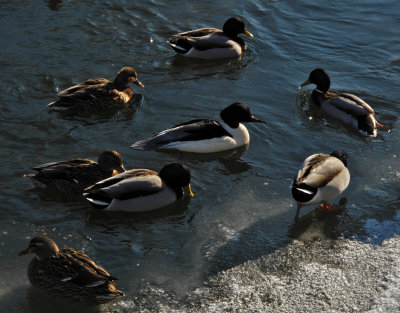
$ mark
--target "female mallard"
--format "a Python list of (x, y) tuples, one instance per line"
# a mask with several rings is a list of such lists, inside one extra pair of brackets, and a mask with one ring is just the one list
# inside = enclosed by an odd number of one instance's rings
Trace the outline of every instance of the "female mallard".
[(157, 209), (170, 204), (183, 197), (185, 190), (188, 195), (194, 197), (190, 185), (190, 179), (191, 177), (189, 169), (184, 165), (179, 163), (172, 163), (167, 165), (158, 173), (148, 169), (134, 169), (104, 180), (86, 189), (84, 195), (88, 201), (90, 201), (94, 207), (109, 211), (143, 212)]
[(373, 137), (377, 135), (376, 125), (383, 126), (377, 122), (374, 115), (374, 111), (365, 101), (354, 95), (346, 93), (338, 94), (332, 93), (328, 91), (330, 87), (330, 79), (327, 73), (323, 69), (317, 68), (312, 71), (308, 79), (300, 85), (302, 87), (312, 83), (317, 86), (312, 93), (312, 101), (316, 104), (329, 115), (339, 120), (346, 125), (361, 132), (365, 135)]
[(136, 142), (130, 147), (140, 150), (167, 149), (198, 153), (210, 153), (223, 151), (233, 149), (249, 143), (250, 138), (247, 128), (240, 122), (258, 122), (267, 123), (267, 122), (256, 118), (252, 115), (247, 104), (243, 103), (234, 103), (221, 111), (220, 115), (223, 121), (222, 123), (217, 121), (206, 119), (202, 119), (192, 120), (175, 126), (159, 133), (152, 138)]
[(43, 188), (49, 187), (64, 193), (82, 194), (83, 190), (88, 187), (101, 180), (125, 171), (120, 153), (113, 150), (106, 150), (101, 153), (97, 162), (87, 159), (75, 159), (43, 164), (31, 168), (39, 172), (34, 174), (25, 174), (24, 177), (30, 178), (34, 183), (36, 185)]
[(306, 158), (301, 169), (299, 169), (293, 180), (291, 189), (293, 198), (297, 201), (298, 206), (296, 216), (296, 221), (300, 210), (303, 205), (315, 204), (323, 202), (324, 204), (320, 207), (327, 211), (332, 211), (338, 208), (330, 205), (326, 203), (341, 194), (347, 187), (350, 181), (350, 174), (347, 168), (347, 162), (348, 156), (344, 151), (338, 150), (329, 155), (322, 153), (312, 155)]
[(113, 281), (118, 279), (109, 274), (106, 270), (99, 266), (85, 254), (72, 248), (65, 248), (60, 250), (55, 242), (51, 239), (45, 236), (40, 236), (32, 239), (27, 249), (20, 252), (19, 256), (34, 254), (35, 256), (29, 264), (27, 272), (31, 284), (42, 292), (48, 295), (59, 298), (91, 304), (100, 304), (109, 302), (119, 297), (125, 296), (123, 292), (116, 289)]
[(48, 107), (53, 108), (57, 107), (61, 110), (90, 111), (95, 111), (105, 109), (116, 104), (127, 104), (132, 100), (133, 93), (128, 84), (132, 83), (144, 88), (144, 85), (138, 80), (136, 71), (131, 67), (123, 67), (117, 74), (116, 78), (112, 82), (104, 78), (99, 78), (91, 79), (62, 91), (58, 95), (59, 99), (56, 101), (49, 104)]
[(203, 28), (173, 35), (168, 42), (176, 52), (187, 57), (207, 59), (229, 58), (238, 57), (245, 51), (246, 47), (244, 40), (237, 35), (242, 33), (250, 37), (254, 36), (245, 28), (243, 19), (240, 17), (232, 17), (225, 22), (222, 31), (215, 28)]

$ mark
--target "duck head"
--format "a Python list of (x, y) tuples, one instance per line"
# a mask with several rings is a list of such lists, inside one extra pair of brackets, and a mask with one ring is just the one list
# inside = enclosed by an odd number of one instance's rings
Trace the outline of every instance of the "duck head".
[(223, 32), (229, 37), (235, 38), (236, 37), (240, 34), (242, 33), (250, 37), (254, 36), (245, 28), (243, 18), (237, 16), (235, 17), (230, 18), (224, 23), (223, 28)]
[(248, 105), (245, 103), (236, 102), (227, 107), (221, 111), (220, 116), (223, 121), (232, 128), (237, 128), (241, 122), (259, 122), (269, 124), (265, 121), (257, 118), (252, 115)]
[(104, 150), (100, 155), (98, 159), (98, 163), (100, 168), (103, 172), (110, 173), (114, 175), (124, 172), (125, 172), (121, 155), (116, 151), (112, 150)]
[(336, 150), (334, 151), (330, 154), (330, 155), (335, 157), (342, 161), (345, 166), (347, 167), (347, 164), (348, 156), (346, 152), (342, 150)]
[(178, 199), (183, 197), (183, 192), (184, 190), (189, 197), (195, 197), (193, 193), (190, 186), (190, 182), (191, 176), (190, 171), (184, 164), (178, 163), (170, 163), (162, 168), (159, 174), (160, 177), (165, 181), (168, 186), (174, 190), (176, 194)]
[(30, 242), (28, 248), (18, 253), (19, 256), (23, 256), (31, 254), (35, 254), (36, 258), (40, 260), (47, 258), (58, 253), (59, 249), (57, 245), (53, 240), (48, 237), (44, 236), (40, 236), (38, 237), (34, 237)]
[(140, 82), (137, 78), (137, 72), (131, 67), (123, 67), (117, 74), (113, 83), (116, 88), (117, 89), (121, 91), (125, 90), (128, 86), (130, 83), (135, 84), (143, 88), (144, 88), (144, 84)]
[(310, 84), (314, 84), (317, 85), (316, 90), (322, 93), (325, 93), (329, 90), (330, 86), (330, 79), (326, 71), (320, 68), (317, 68), (312, 71), (309, 76), (308, 80), (307, 80), (300, 85), (300, 87), (302, 87)]

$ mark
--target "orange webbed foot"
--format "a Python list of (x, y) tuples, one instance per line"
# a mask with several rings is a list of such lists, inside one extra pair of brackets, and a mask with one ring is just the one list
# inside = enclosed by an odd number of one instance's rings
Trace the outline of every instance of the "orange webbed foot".
[(327, 212), (333, 212), (338, 210), (339, 208), (339, 206), (337, 205), (332, 205), (326, 202), (325, 202), (319, 206), (322, 211)]

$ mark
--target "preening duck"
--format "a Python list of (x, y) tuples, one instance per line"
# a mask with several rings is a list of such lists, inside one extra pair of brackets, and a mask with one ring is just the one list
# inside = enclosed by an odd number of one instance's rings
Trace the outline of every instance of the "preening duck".
[(58, 100), (49, 104), (48, 107), (55, 110), (66, 111), (66, 110), (83, 111), (95, 111), (109, 108), (114, 105), (122, 105), (127, 104), (131, 101), (133, 94), (132, 90), (129, 86), (130, 83), (135, 84), (143, 88), (144, 86), (137, 78), (137, 72), (131, 67), (123, 67), (117, 74), (113, 82), (103, 78), (99, 78), (91, 79), (62, 91), (56, 95), (60, 98)]
[(60, 250), (56, 243), (48, 237), (44, 236), (40, 236), (32, 239), (29, 244), (28, 248), (20, 252), (18, 256), (24, 256), (30, 254), (36, 255), (29, 264), (27, 272), (31, 284), (39, 290), (47, 295), (68, 300), (81, 302), (92, 305), (106, 303), (120, 297), (125, 296), (123, 292), (116, 289), (113, 281), (118, 279), (112, 276), (104, 269), (98, 265), (88, 256), (82, 252), (71, 248), (65, 248)]
[(341, 194), (347, 187), (350, 181), (350, 174), (347, 168), (347, 162), (348, 156), (344, 151), (338, 150), (329, 155), (324, 153), (314, 154), (306, 158), (302, 166), (294, 177), (291, 188), (293, 197), (297, 202), (298, 206), (296, 216), (296, 221), (299, 213), (302, 206), (311, 204), (324, 203), (321, 208), (327, 211), (332, 211), (338, 208), (330, 205), (326, 203)]
[(23, 176), (31, 179), (36, 186), (43, 188), (52, 188), (64, 193), (82, 194), (83, 190), (88, 187), (101, 180), (125, 171), (121, 155), (117, 152), (113, 150), (106, 150), (101, 153), (98, 159), (98, 163), (92, 160), (79, 158), (43, 164), (31, 168), (39, 173), (30, 174), (26, 174)]
[(250, 137), (247, 128), (240, 122), (256, 122), (267, 123), (267, 122), (256, 118), (252, 115), (247, 104), (243, 103), (234, 103), (221, 111), (220, 115), (223, 122), (206, 119), (202, 119), (192, 120), (175, 126), (159, 133), (152, 138), (135, 142), (131, 147), (138, 150), (147, 150), (162, 149), (177, 150), (186, 152), (203, 153), (210, 153), (223, 151), (233, 149), (249, 143)]
[(317, 86), (313, 91), (311, 96), (314, 103), (317, 105), (330, 116), (339, 120), (349, 127), (359, 131), (366, 136), (376, 137), (377, 134), (376, 125), (383, 126), (376, 121), (374, 110), (364, 101), (355, 95), (347, 93), (337, 94), (328, 91), (330, 87), (330, 79), (326, 71), (320, 68), (316, 68), (310, 74), (308, 79), (299, 86), (302, 87), (310, 84), (314, 84)]
[(190, 181), (191, 177), (189, 169), (185, 165), (178, 163), (172, 163), (163, 167), (160, 173), (147, 169), (133, 169), (99, 182), (85, 190), (84, 197), (91, 202), (94, 207), (108, 211), (144, 212), (154, 210), (168, 205), (183, 197), (185, 192), (190, 197), (194, 196), (190, 186)]
[(244, 34), (250, 37), (254, 36), (245, 28), (243, 19), (240, 17), (232, 17), (225, 22), (222, 30), (214, 28), (203, 28), (173, 35), (168, 42), (177, 53), (187, 57), (207, 59), (229, 58), (238, 57), (245, 51), (246, 45), (243, 39), (238, 36), (240, 34)]

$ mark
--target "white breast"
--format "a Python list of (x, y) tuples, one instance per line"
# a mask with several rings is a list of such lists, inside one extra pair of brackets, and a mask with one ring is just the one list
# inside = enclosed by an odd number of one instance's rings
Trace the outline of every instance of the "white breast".
[(211, 153), (223, 151), (233, 149), (249, 143), (250, 137), (247, 128), (243, 124), (239, 124), (239, 127), (235, 128), (230, 128), (226, 123), (221, 123), (224, 129), (232, 135), (230, 136), (225, 136), (217, 138), (203, 140), (189, 141), (179, 141), (167, 144), (161, 148), (168, 149), (175, 149), (181, 151), (187, 152), (202, 153)]

